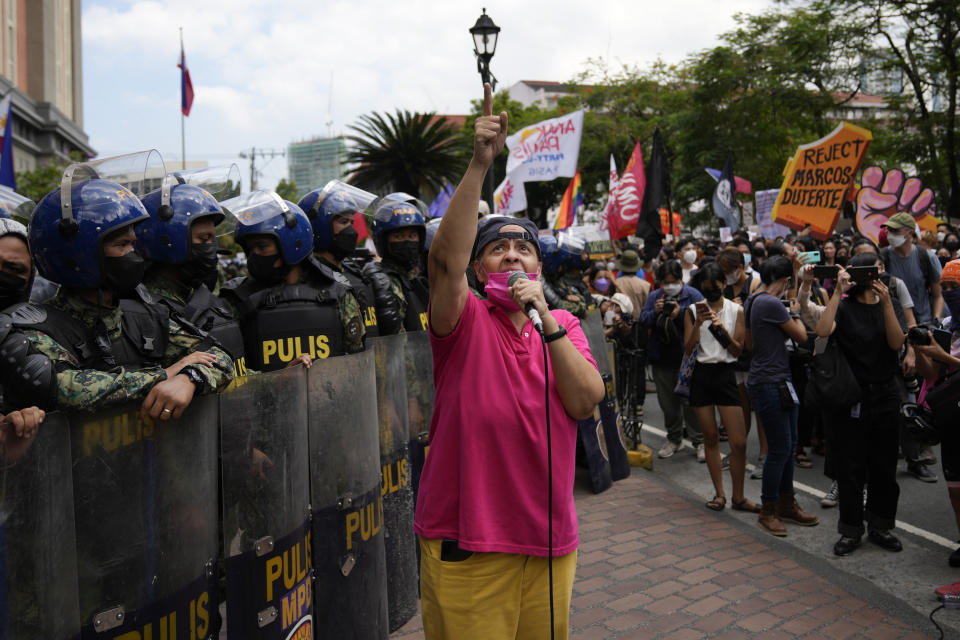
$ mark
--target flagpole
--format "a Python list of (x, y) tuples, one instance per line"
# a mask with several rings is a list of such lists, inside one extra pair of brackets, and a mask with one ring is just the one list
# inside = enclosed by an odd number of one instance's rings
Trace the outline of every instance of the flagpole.
[[(181, 169), (185, 171), (185, 118), (182, 107), (182, 102), (183, 96), (181, 96), (181, 159)], [(181, 63), (183, 63), (183, 47), (182, 26), (179, 30), (181, 49)], [(181, 79), (181, 94), (183, 91), (182, 84), (183, 84)], [(181, 70), (181, 77), (182, 79), (183, 70)]]

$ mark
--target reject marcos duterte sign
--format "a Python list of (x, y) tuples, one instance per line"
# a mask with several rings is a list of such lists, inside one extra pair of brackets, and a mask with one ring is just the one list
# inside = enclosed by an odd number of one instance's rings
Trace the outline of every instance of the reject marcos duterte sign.
[(809, 223), (813, 237), (825, 239), (831, 235), (841, 212), (843, 204), (861, 165), (872, 137), (870, 131), (843, 121), (836, 129), (827, 136), (815, 142), (800, 146), (784, 170), (784, 180), (772, 212), (773, 221), (800, 231)]

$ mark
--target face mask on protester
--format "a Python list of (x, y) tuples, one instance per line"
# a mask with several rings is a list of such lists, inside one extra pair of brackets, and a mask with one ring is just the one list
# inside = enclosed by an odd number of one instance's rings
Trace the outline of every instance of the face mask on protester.
[(727, 285), (733, 285), (737, 283), (739, 279), (738, 273), (734, 272), (733, 273), (727, 274), (725, 279)]
[[(496, 273), (487, 273), (488, 280), (484, 287), (484, 292), (488, 299), (508, 313), (521, 310), (520, 308), (509, 293), (509, 287), (508, 282), (511, 272)], [(527, 273), (529, 280), (537, 280), (539, 274), (535, 273)]]
[(751, 263), (752, 258), (752, 254), (748, 252), (749, 253), (742, 253), (744, 260), (745, 266), (749, 266)]
[(954, 321), (951, 323), (954, 325), (958, 324), (956, 320), (960, 320), (960, 288), (956, 288), (954, 289), (942, 291), (942, 296), (945, 305), (949, 308), (951, 317)]
[(135, 251), (131, 251), (122, 256), (104, 256), (102, 260), (102, 274), (101, 281), (103, 288), (109, 289), (120, 295), (128, 294), (133, 291), (142, 280), (146, 269), (146, 261)]
[(689, 264), (692, 264), (696, 262), (697, 254), (696, 250), (685, 250), (682, 255), (684, 261)]
[(599, 278), (594, 281), (593, 285), (595, 290), (605, 294), (609, 290), (610, 284), (610, 280), (606, 278)]
[(946, 249), (952, 253), (955, 253), (960, 247), (960, 241), (956, 240), (950, 240), (952, 241), (947, 241), (944, 245)]
[(710, 302), (716, 302), (722, 298), (722, 291), (719, 289), (709, 289), (702, 292), (705, 298)]
[(670, 284), (664, 284), (662, 287), (666, 295), (671, 297), (679, 295), (682, 291), (683, 285), (682, 283), (672, 283)]
[(888, 234), (887, 238), (889, 245), (893, 248), (897, 248), (903, 245), (906, 241), (906, 237), (898, 234), (894, 234), (890, 233), (892, 234)]
[(942, 243), (946, 235), (945, 232), (940, 231), (942, 232), (937, 232), (937, 241), (938, 243)]
[(610, 309), (605, 313), (604, 318), (604, 324), (608, 325), (612, 325), (614, 321), (616, 314), (615, 310)]

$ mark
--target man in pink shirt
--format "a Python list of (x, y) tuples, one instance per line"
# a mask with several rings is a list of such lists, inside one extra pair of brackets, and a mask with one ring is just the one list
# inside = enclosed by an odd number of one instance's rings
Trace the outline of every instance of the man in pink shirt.
[[(429, 256), (430, 296), (429, 318), (436, 391), (435, 408), (430, 431), (431, 448), (422, 474), (414, 527), (421, 540), (421, 587), (424, 628), (426, 638), (549, 638), (551, 623), (558, 638), (566, 638), (578, 540), (576, 516), (572, 492), (578, 419), (591, 415), (605, 390), (576, 317), (564, 311), (548, 311), (539, 280), (540, 260), (536, 226), (528, 220), (504, 217), (484, 218), (478, 232), (476, 209), (486, 171), (504, 145), (507, 129), (507, 113), (492, 116), (492, 90), (486, 85), (482, 116), (476, 121), (474, 155), (434, 237)], [(481, 301), (469, 293), (465, 271), (471, 264), (488, 298)], [(530, 303), (542, 318), (547, 357), (545, 368), (543, 343), (524, 309)], [(509, 286), (507, 279), (514, 270), (530, 275)]]

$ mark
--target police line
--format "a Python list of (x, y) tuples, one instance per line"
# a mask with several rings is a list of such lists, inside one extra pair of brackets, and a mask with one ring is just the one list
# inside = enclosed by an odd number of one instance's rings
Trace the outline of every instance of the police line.
[(229, 638), (385, 638), (415, 614), (418, 589), (416, 542), (413, 531), (415, 487), (422, 464), (433, 401), (432, 360), (426, 331), (373, 339), (371, 348), (361, 353), (316, 361), (309, 371), (299, 367), (239, 378), (221, 395), (198, 397), (180, 419), (160, 424), (138, 420), (135, 404), (95, 414), (51, 413), (26, 447), (0, 451), (0, 636), (7, 638), (162, 640), (211, 638), (225, 625)]

